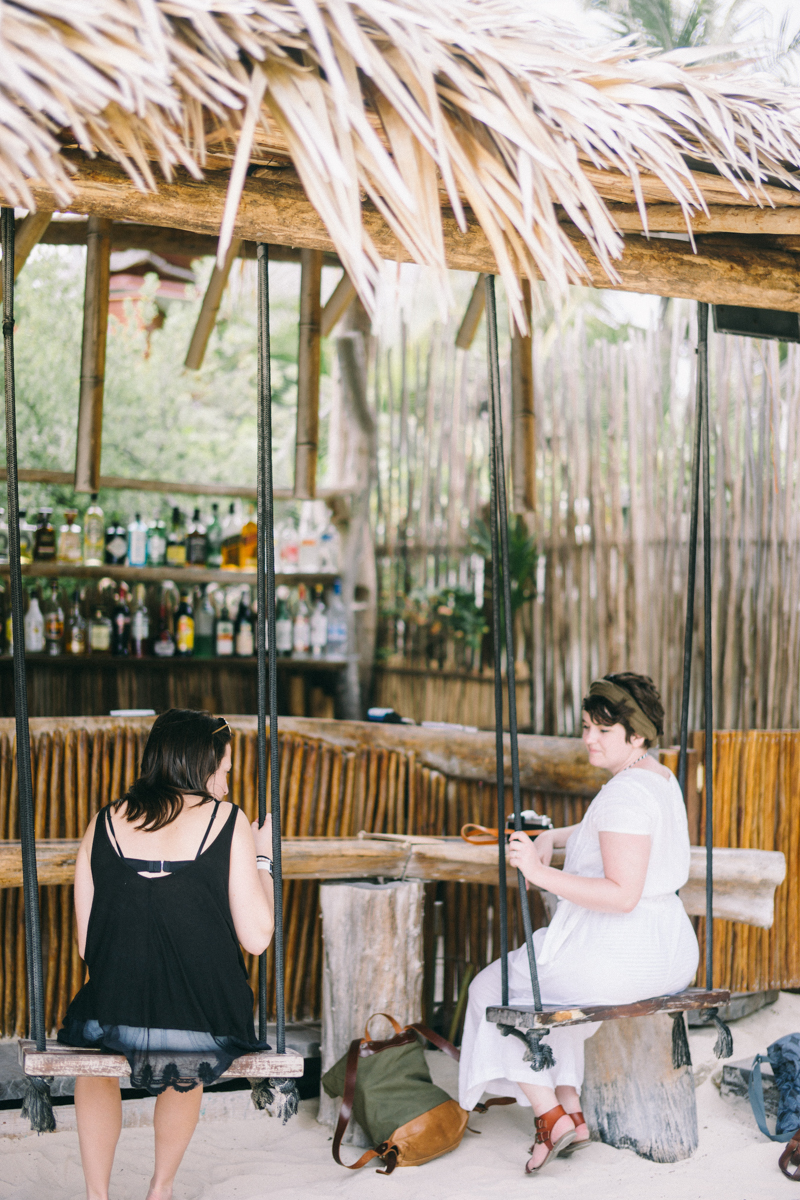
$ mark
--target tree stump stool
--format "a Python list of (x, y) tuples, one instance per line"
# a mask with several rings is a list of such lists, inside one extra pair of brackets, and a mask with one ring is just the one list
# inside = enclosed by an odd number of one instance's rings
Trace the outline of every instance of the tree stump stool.
[(687, 1066), (676, 1069), (672, 1067), (672, 1018), (665, 1013), (604, 1022), (598, 1032), (585, 1043), (585, 1074), (580, 1103), (593, 1138), (619, 1148), (631, 1149), (641, 1156), (655, 1162), (668, 1163), (680, 1161), (692, 1155), (698, 1144), (697, 1111), (692, 1067)]
[[(353, 1039), (363, 1037), (367, 1019), (376, 1012), (389, 1012), (402, 1026), (421, 1019), (423, 972), (423, 943), (422, 939), (424, 884), (418, 881), (398, 881), (382, 884), (348, 881), (322, 884), (320, 890), (324, 945), (322, 1003), (321, 1069), (323, 1074), (344, 1055)], [(322, 1088), (318, 1121), (333, 1126), (338, 1116), (341, 1100), (329, 1098)], [(343, 1141), (359, 1146), (372, 1145), (353, 1120)], [(387, 1023), (375, 1020), (374, 1031), (379, 1035), (392, 1036)]]

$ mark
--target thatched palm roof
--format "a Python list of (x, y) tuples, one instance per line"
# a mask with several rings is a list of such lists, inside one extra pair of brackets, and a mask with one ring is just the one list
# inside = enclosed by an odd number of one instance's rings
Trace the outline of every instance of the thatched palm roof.
[(251, 165), (290, 158), (358, 290), (369, 306), (376, 278), (379, 254), (361, 224), (361, 200), (370, 198), (414, 260), (445, 270), (440, 203), (448, 201), (460, 223), (479, 221), (490, 243), (518, 322), (523, 323), (518, 275), (542, 276), (555, 288), (586, 279), (584, 261), (557, 219), (562, 212), (585, 235), (611, 281), (623, 241), (605, 199), (636, 200), (646, 225), (646, 200), (668, 199), (680, 205), (688, 221), (712, 199), (755, 205), (800, 202), (800, 175), (800, 94), (767, 79), (688, 61), (687, 52), (655, 55), (620, 42), (598, 47), (531, 15), (531, 0), (124, 0), (0, 0), (0, 189), (7, 202), (33, 208), (31, 181), (44, 181), (64, 208), (70, 203), (69, 164), (60, 151), (69, 145), (115, 158), (144, 190), (158, 187), (156, 164), (167, 179), (179, 164), (198, 177), (206, 166), (233, 163), (220, 254), (230, 237), (244, 178)]

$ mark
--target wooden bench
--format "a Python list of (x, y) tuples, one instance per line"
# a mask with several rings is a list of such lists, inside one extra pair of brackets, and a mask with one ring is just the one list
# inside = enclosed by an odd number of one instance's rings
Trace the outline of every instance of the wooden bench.
[[(38, 1051), (34, 1041), (22, 1039), (19, 1043), (19, 1062), (25, 1075), (37, 1077), (63, 1077), (82, 1076), (123, 1078), (130, 1076), (130, 1067), (127, 1059), (122, 1055), (108, 1053), (100, 1050), (69, 1047), (48, 1039), (45, 1051)], [(222, 1075), (222, 1079), (235, 1078), (261, 1079), (266, 1078), (300, 1078), (304, 1073), (304, 1059), (294, 1051), (290, 1050), (282, 1054), (271, 1051), (246, 1054), (236, 1059)]]

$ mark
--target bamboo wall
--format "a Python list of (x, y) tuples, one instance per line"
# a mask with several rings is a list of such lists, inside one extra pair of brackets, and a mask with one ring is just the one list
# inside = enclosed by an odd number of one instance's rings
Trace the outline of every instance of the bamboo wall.
[[(465, 822), (496, 825), (496, 788), (476, 781), (448, 777), (417, 762), (414, 754), (370, 748), (350, 751), (293, 733), (280, 737), (280, 780), (285, 836), (354, 836), (359, 830), (455, 836)], [(775, 927), (769, 932), (727, 922), (717, 922), (714, 984), (744, 990), (783, 986), (800, 988), (800, 945), (797, 938), (800, 903), (800, 733), (718, 733), (715, 738), (717, 844), (782, 850), (787, 856), (788, 880), (777, 892)], [(78, 837), (96, 810), (121, 794), (134, 777), (146, 734), (147, 723), (106, 721), (57, 724), (32, 736), (37, 838)], [(496, 888), (472, 884), (427, 884), (425, 1016), (432, 1020), (436, 940), (441, 937), (444, 956), (444, 1004), (439, 1020), (448, 1029), (459, 986), (469, 963), (478, 970), (498, 955), (499, 937)], [(318, 1017), (320, 1010), (321, 960), (318, 883), (290, 880), (285, 885), (287, 1015), (290, 1020)], [(71, 887), (41, 887), (43, 939), (46, 968), (46, 1026), (56, 1029), (69, 999), (83, 982), (85, 972), (74, 941)], [(26, 1024), (26, 990), (21, 889), (1, 889), (0, 894), (2, 1035), (23, 1034)], [(256, 809), (256, 744), (251, 720), (244, 729), (234, 719), (230, 797), (254, 820)], [(17, 789), (13, 735), (0, 731), (0, 839), (18, 837)], [(523, 791), (523, 804), (547, 812), (558, 827), (578, 822), (590, 798)], [(515, 894), (509, 891), (510, 946), (523, 942)], [(546, 920), (537, 895), (534, 915), (537, 926)], [(251, 981), (255, 985), (257, 960), (248, 958)]]

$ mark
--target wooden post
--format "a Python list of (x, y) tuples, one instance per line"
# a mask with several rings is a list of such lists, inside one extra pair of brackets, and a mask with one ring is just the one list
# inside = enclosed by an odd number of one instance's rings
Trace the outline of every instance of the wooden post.
[[(321, 1067), (323, 1074), (346, 1053), (352, 1039), (363, 1036), (366, 1022), (373, 1013), (387, 1012), (403, 1026), (422, 1018), (424, 883), (417, 881), (398, 881), (386, 884), (356, 883), (331, 883), (320, 886), (324, 949), (323, 972)], [(319, 1123), (334, 1124), (341, 1100), (328, 1097), (323, 1088), (320, 1098)], [(353, 1122), (344, 1140), (361, 1146), (370, 1144), (362, 1130)], [(385, 1021), (375, 1020), (371, 1033), (381, 1037), (389, 1028)]]
[(202, 365), (208, 342), (216, 321), (223, 293), (228, 281), (233, 262), (240, 254), (242, 243), (240, 239), (234, 239), (231, 243), (222, 266), (215, 264), (205, 293), (185, 361), (187, 369), (198, 370)]
[(320, 328), (321, 336), (326, 337), (330, 334), (352, 302), (356, 296), (356, 288), (345, 271), (321, 312)]
[(476, 334), (485, 306), (485, 273), (479, 273), (469, 302), (455, 340), (456, 347), (465, 350), (469, 350)]
[(111, 221), (105, 218), (90, 217), (88, 224), (86, 272), (79, 408), (74, 487), (75, 491), (92, 493), (99, 490), (104, 386), (109, 297)]
[[(18, 277), (33, 248), (41, 241), (50, 223), (53, 214), (49, 211), (38, 211), (29, 213), (16, 226), (15, 230), (14, 261), (14, 278)], [(2, 280), (0, 278), (0, 304), (3, 296)]]
[(319, 383), (321, 340), (320, 324), (321, 318), (320, 288), (321, 284), (322, 251), (304, 249), (301, 254), (300, 319), (299, 328), (298, 385), (295, 466), (295, 495), (300, 498), (314, 498), (316, 490), (319, 412)]
[[(523, 336), (514, 328), (511, 343), (512, 438), (513, 512), (524, 513), (536, 510), (536, 494), (535, 421), (532, 353), (532, 333)], [(530, 280), (522, 278), (523, 301), (530, 332), (532, 313)]]
[(698, 1136), (695, 1088), (691, 1067), (672, 1068), (672, 1018), (665, 1013), (606, 1022), (585, 1044), (585, 1074), (581, 1097), (581, 1107), (594, 1138), (618, 1148), (633, 1149), (638, 1155), (656, 1162), (677, 1162), (691, 1156), (697, 1148)]

